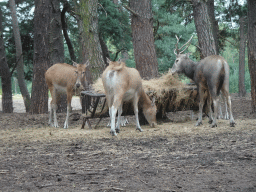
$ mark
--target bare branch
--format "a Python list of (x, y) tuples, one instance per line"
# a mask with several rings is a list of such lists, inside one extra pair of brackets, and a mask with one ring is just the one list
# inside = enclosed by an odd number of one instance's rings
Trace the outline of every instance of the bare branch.
[(134, 15), (138, 17), (140, 17), (140, 15), (136, 12), (134, 11), (129, 7), (125, 5), (123, 7), (125, 8), (129, 11)]
[(105, 12), (106, 13), (106, 17), (107, 17), (107, 13), (103, 6), (99, 3), (97, 4), (100, 5)]

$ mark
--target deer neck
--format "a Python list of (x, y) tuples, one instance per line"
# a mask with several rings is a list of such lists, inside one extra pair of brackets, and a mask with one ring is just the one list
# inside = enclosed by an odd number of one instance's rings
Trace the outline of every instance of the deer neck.
[(150, 107), (151, 103), (151, 101), (148, 96), (145, 92), (146, 91), (142, 90), (140, 98), (143, 109)]
[(191, 79), (194, 80), (194, 76), (196, 68), (197, 63), (193, 62), (192, 60), (188, 60), (186, 64), (185, 65), (184, 70), (184, 74)]

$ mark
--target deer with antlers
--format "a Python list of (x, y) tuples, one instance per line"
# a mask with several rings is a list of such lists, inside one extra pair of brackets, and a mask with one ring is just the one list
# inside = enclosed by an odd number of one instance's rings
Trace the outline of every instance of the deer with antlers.
[[(120, 130), (120, 117), (122, 113), (122, 108), (123, 102), (127, 102), (132, 101), (133, 103), (136, 120), (136, 126), (137, 130), (142, 131), (139, 121), (138, 114), (138, 105), (139, 99), (142, 106), (143, 112), (149, 124), (153, 127), (157, 124), (156, 121), (156, 107), (154, 99), (151, 101), (148, 96), (145, 92), (142, 87), (142, 80), (140, 75), (138, 71), (134, 68), (126, 67), (125, 63), (120, 61), (120, 60), (115, 62), (108, 59), (109, 66), (105, 70), (102, 75), (102, 79), (108, 105), (109, 109), (109, 113), (111, 121), (111, 128), (110, 132), (114, 137)], [(117, 124), (115, 128), (115, 119), (118, 110), (118, 115)]]
[[(198, 88), (199, 94), (199, 116), (197, 121), (196, 126), (202, 125), (202, 113), (204, 102), (207, 97), (207, 104), (209, 108), (210, 115), (209, 116), (209, 123), (211, 123), (211, 127), (217, 127), (217, 115), (220, 90), (227, 103), (227, 106), (229, 110), (230, 125), (231, 127), (235, 126), (235, 122), (232, 114), (231, 105), (231, 98), (229, 92), (229, 66), (225, 59), (218, 55), (212, 55), (205, 58), (197, 63), (193, 62), (189, 57), (189, 54), (182, 54), (189, 46), (191, 42), (193, 36), (180, 48), (178, 48), (178, 43), (180, 39), (176, 36), (177, 39), (176, 48), (174, 51), (176, 58), (175, 62), (170, 70), (171, 74), (178, 73), (182, 73), (194, 81)], [(212, 118), (212, 110), (211, 105), (213, 103), (214, 115)], [(185, 46), (184, 50), (181, 49)]]
[[(48, 69), (45, 74), (45, 78), (52, 97), (51, 106), (50, 104), (49, 124), (55, 127), (59, 127), (58, 125), (56, 112), (57, 108), (57, 103), (58, 97), (60, 93), (64, 93), (67, 94), (67, 112), (66, 119), (64, 124), (64, 128), (68, 128), (68, 122), (69, 114), (71, 110), (71, 104), (72, 96), (84, 89), (85, 89), (85, 84), (86, 78), (85, 73), (86, 69), (89, 64), (89, 60), (84, 64), (78, 64), (74, 62), (73, 61), (73, 66), (65, 63), (61, 63), (55, 64)], [(54, 118), (54, 122), (52, 125), (52, 115)]]

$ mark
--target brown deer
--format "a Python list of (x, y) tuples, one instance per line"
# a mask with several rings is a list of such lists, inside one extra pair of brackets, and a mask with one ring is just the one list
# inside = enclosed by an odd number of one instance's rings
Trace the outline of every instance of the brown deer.
[[(193, 35), (190, 40), (179, 49), (178, 48), (178, 43), (180, 38), (176, 36), (177, 40), (176, 49), (173, 50), (176, 56), (176, 59), (174, 64), (170, 71), (172, 74), (177, 73), (182, 73), (184, 74), (195, 82), (198, 88), (199, 94), (199, 116), (197, 121), (196, 126), (202, 125), (202, 112), (204, 103), (204, 99), (207, 98), (207, 104), (209, 108), (210, 115), (209, 116), (209, 123), (212, 123), (211, 127), (217, 127), (217, 118), (219, 97), (220, 91), (221, 91), (229, 109), (230, 125), (232, 128), (235, 124), (235, 122), (232, 114), (231, 105), (231, 98), (229, 92), (229, 66), (225, 59), (219, 55), (215, 55), (209, 56), (205, 58), (197, 63), (193, 62), (189, 57), (189, 54), (181, 54), (186, 50), (190, 44)], [(211, 103), (213, 103), (214, 111), (214, 116), (212, 119), (212, 112)], [(186, 44), (187, 46), (182, 52), (181, 50)], [(207, 94), (207, 97), (204, 95)]]
[[(67, 95), (67, 114), (66, 119), (64, 124), (64, 128), (68, 128), (68, 121), (69, 115), (71, 111), (71, 104), (72, 96), (75, 94), (80, 93), (81, 90), (85, 89), (85, 83), (86, 79), (85, 74), (86, 68), (88, 65), (88, 61), (84, 64), (78, 64), (74, 62), (73, 61), (73, 66), (65, 63), (61, 63), (55, 64), (48, 69), (45, 74), (45, 78), (52, 97), (51, 106), (50, 104), (49, 124), (55, 127), (59, 127), (58, 125), (56, 113), (58, 96), (61, 93), (66, 93)], [(52, 115), (54, 118), (54, 124), (52, 124)]]
[[(138, 105), (139, 99), (142, 106), (143, 112), (149, 124), (153, 127), (157, 124), (156, 121), (156, 108), (154, 98), (152, 103), (148, 96), (145, 92), (142, 87), (142, 80), (140, 75), (138, 71), (134, 68), (126, 67), (125, 63), (121, 62), (120, 60), (115, 62), (111, 61), (107, 58), (109, 65), (105, 70), (102, 75), (102, 79), (108, 105), (109, 109), (109, 113), (111, 121), (111, 128), (110, 132), (114, 137), (120, 130), (120, 117), (122, 113), (122, 108), (123, 102), (128, 101), (132, 101), (134, 106), (134, 111), (136, 119), (136, 130), (142, 131), (139, 121), (138, 112)], [(117, 124), (115, 128), (115, 118), (118, 110), (118, 115)]]

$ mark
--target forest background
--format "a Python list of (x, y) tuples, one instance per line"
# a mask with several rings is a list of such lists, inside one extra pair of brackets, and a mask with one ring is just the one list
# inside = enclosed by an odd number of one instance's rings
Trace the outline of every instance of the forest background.
[[(127, 1), (109, 0), (90, 1), (62, 0), (51, 0), (49, 5), (53, 8), (50, 24), (56, 21), (61, 29), (61, 37), (52, 37), (60, 40), (63, 45), (63, 58), (56, 61), (72, 64), (72, 61), (79, 63), (85, 62), (85, 55), (90, 52), (87, 47), (87, 52), (83, 48), (83, 42), (91, 38), (85, 32), (81, 31), (81, 26), (90, 25), (96, 25), (95, 29), (91, 28), (93, 34), (97, 34), (100, 46), (94, 49), (90, 46), (91, 51), (95, 53), (98, 48), (102, 50), (98, 52), (103, 56), (97, 56), (101, 61), (96, 63), (103, 62), (102, 66), (107, 64), (104, 59), (109, 56), (112, 61), (121, 58), (125, 59), (126, 65), (130, 67), (136, 67), (135, 51), (133, 44), (134, 37), (132, 30), (132, 25), (131, 16), (137, 14), (131, 7), (134, 0)], [(167, 72), (172, 66), (176, 57), (173, 51), (177, 41), (175, 35), (181, 36), (180, 44), (185, 43), (193, 33), (194, 37), (188, 51), (192, 53), (192, 59), (199, 62), (201, 55), (193, 12), (193, 1), (167, 0), (153, 0), (149, 1), (152, 17), (150, 21), (152, 24), (155, 50), (158, 64), (157, 66), (159, 74)], [(218, 52), (228, 61), (230, 68), (230, 93), (239, 93), (239, 62), (241, 62), (241, 54), (247, 55), (247, 46), (241, 51), (241, 42), (247, 44), (247, 39), (248, 17), (247, 19), (248, 8), (247, 1), (231, 0), (226, 1), (218, 0), (211, 0), (214, 4), (214, 13), (218, 28)], [(35, 68), (36, 46), (35, 38), (36, 30), (35, 22), (36, 22), (35, 6), (38, 1), (30, 0), (15, 0), (15, 7), (19, 30), (22, 49), (22, 58), (24, 65), (24, 78), (26, 86), (30, 96), (32, 95), (33, 68)], [(11, 72), (12, 94), (21, 94), (18, 81), (18, 72), (19, 62), (21, 57), (17, 58), (17, 49), (11, 4), (11, 1), (0, 1), (2, 21), (2, 26), (1, 34), (3, 41), (6, 57), (6, 61)], [(248, 64), (248, 57), (244, 57), (244, 72), (244, 86), (246, 93), (251, 92), (251, 85), (250, 74)], [(91, 69), (92, 82), (98, 76), (93, 67)], [(185, 82), (190, 82), (185, 76), (180, 77)], [(3, 92), (1, 86), (0, 88), (0, 96)], [(54, 64), (54, 58), (49, 65)], [(53, 34), (54, 30), (47, 33)], [(49, 48), (55, 47), (54, 45), (50, 45)], [(78, 8), (84, 8), (83, 12)], [(53, 17), (57, 14), (57, 19)], [(90, 8), (94, 6), (94, 10)], [(29, 107), (25, 108), (29, 111)]]

